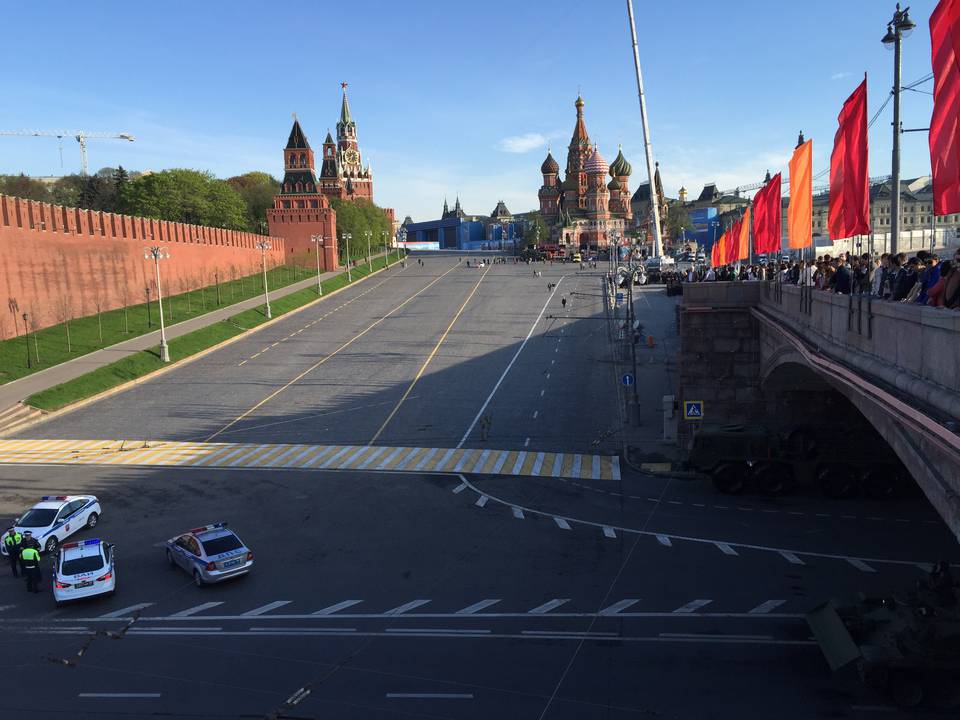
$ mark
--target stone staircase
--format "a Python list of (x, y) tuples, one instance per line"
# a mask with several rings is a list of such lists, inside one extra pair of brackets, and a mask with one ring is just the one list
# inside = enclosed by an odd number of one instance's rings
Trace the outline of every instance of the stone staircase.
[(19, 402), (1, 411), (0, 412), (0, 437), (6, 437), (23, 427), (41, 417), (44, 413), (40, 410)]

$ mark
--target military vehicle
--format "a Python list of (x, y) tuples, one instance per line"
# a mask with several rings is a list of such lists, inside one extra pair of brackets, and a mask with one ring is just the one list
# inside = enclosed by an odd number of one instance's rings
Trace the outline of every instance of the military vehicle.
[(861, 681), (901, 707), (912, 708), (925, 703), (956, 708), (960, 701), (960, 592), (946, 562), (940, 562), (933, 567), (928, 578), (918, 582), (915, 590), (902, 595), (882, 598), (860, 596), (856, 601), (844, 605), (833, 601), (822, 604), (807, 614), (806, 619), (831, 669), (835, 673), (854, 666)]
[[(763, 426), (741, 425), (705, 425), (696, 431), (687, 463), (694, 470), (709, 475), (718, 490), (729, 495), (750, 491), (770, 496), (782, 495), (801, 485), (817, 486), (824, 495), (833, 498), (846, 498), (861, 494), (875, 499), (898, 497), (915, 487), (910, 475), (888, 445), (870, 428), (847, 429), (843, 434), (836, 434), (835, 429), (803, 427), (780, 431)], [(839, 451), (836, 441), (838, 437), (844, 438)]]

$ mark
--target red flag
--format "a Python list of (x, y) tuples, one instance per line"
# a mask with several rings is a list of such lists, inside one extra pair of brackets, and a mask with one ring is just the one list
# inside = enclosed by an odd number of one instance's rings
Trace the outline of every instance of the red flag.
[(738, 250), (739, 228), (742, 221), (737, 219), (730, 227), (727, 232), (727, 243), (725, 249), (725, 264), (732, 264), (737, 261)]
[(754, 199), (753, 218), (754, 245), (756, 254), (767, 253), (775, 253), (779, 256), (782, 246), (781, 228), (782, 224), (781, 195), (781, 174), (777, 173), (763, 189), (758, 192)]
[(721, 257), (720, 253), (723, 236), (715, 241), (712, 247), (711, 252), (711, 266), (715, 268), (719, 267), (721, 264)]
[(870, 234), (867, 120), (867, 77), (846, 101), (838, 117), (839, 124), (831, 157), (829, 207), (829, 232), (831, 239), (849, 238), (855, 235)]
[(930, 125), (929, 142), (933, 183), (934, 211), (935, 215), (944, 215), (960, 211), (960, 0), (941, 0), (930, 19), (930, 26), (934, 80), (934, 107)]

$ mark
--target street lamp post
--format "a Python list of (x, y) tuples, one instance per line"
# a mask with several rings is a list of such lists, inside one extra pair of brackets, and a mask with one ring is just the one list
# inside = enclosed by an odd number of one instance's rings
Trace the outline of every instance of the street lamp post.
[(372, 231), (368, 229), (364, 233), (366, 237), (367, 243), (368, 274), (372, 272), (371, 240), (372, 235)]
[(344, 239), (346, 251), (346, 259), (348, 275), (348, 282), (352, 282), (351, 263), (349, 244), (350, 239), (352, 239), (352, 233), (342, 233), (341, 237)]
[(165, 334), (165, 327), (162, 303), (162, 291), (159, 264), (160, 260), (165, 259), (169, 259), (170, 255), (168, 251), (160, 246), (152, 246), (146, 249), (144, 256), (146, 260), (153, 259), (155, 266), (158, 308), (161, 338), (160, 346), (161, 360), (168, 363), (170, 360), (169, 350)]
[(321, 270), (320, 263), (320, 255), (324, 245), (324, 236), (320, 235), (311, 235), (311, 242), (316, 245), (317, 285), (318, 295), (322, 296)]
[(32, 364), (29, 347), (29, 339), (30, 337), (28, 321), (28, 313), (24, 312), (22, 316), (24, 323), (25, 331), (24, 335), (26, 343), (27, 368), (30, 369), (32, 368)]
[(891, 179), (892, 187), (890, 222), (890, 253), (894, 255), (898, 254), (898, 244), (900, 225), (900, 148), (901, 123), (900, 116), (901, 74), (901, 54), (902, 38), (908, 36), (916, 26), (909, 17), (909, 7), (901, 10), (898, 2), (893, 17), (887, 27), (887, 32), (881, 41), (888, 49), (894, 49), (893, 123), (893, 139)]
[(258, 240), (255, 246), (261, 250), (263, 279), (265, 302), (265, 315), (269, 320), (272, 316), (271, 308), (269, 298), (265, 260), (265, 251), (271, 249), (272, 245), (271, 240)]

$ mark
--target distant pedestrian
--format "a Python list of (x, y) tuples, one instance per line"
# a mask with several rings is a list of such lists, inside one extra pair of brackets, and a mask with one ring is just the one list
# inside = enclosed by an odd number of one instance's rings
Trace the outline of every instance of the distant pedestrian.
[(567, 304), (567, 300), (565, 297), (561, 299), (562, 306), (565, 310)]
[(492, 425), (492, 419), (488, 413), (481, 418), (480, 425), (481, 439), (485, 441), (488, 439), (491, 425)]

